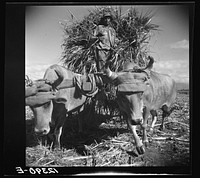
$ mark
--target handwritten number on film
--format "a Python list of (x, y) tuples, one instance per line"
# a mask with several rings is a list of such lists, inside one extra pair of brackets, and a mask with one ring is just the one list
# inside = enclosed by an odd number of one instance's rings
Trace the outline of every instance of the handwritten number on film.
[(16, 167), (16, 172), (17, 170), (18, 174), (24, 174), (25, 172), (29, 172), (31, 174), (54, 174), (59, 172), (54, 168), (34, 168), (24, 169), (24, 170), (20, 167)]

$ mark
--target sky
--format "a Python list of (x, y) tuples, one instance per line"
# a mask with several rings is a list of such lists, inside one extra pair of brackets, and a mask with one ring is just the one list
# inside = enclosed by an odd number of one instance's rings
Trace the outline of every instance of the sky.
[[(64, 32), (61, 23), (65, 22), (70, 19), (69, 9), (74, 14), (76, 18), (80, 20), (85, 16), (89, 14), (88, 10), (94, 8), (94, 6), (85, 5), (77, 6), (50, 6), (30, 5), (26, 7), (25, 32), (25, 72), (30, 78), (34, 80), (43, 78), (44, 72), (50, 65), (59, 64), (63, 50), (61, 46), (64, 39)], [(150, 41), (150, 54), (155, 60), (153, 70), (157, 72), (168, 74), (178, 82), (183, 83), (189, 83), (189, 12), (187, 6), (179, 5), (141, 5), (133, 6), (140, 12), (144, 13), (150, 10), (155, 13), (151, 21), (153, 23), (159, 25), (160, 31), (154, 32)], [(132, 5), (122, 5), (122, 13), (128, 12), (127, 11)]]

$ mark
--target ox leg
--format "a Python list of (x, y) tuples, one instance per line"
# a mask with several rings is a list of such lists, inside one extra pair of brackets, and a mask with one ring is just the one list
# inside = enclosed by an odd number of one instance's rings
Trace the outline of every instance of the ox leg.
[(59, 149), (61, 148), (60, 138), (62, 133), (62, 127), (63, 129), (62, 125), (61, 127), (55, 129), (54, 133), (55, 137), (55, 139), (54, 148)]
[(144, 154), (145, 150), (145, 149), (142, 142), (139, 137), (136, 131), (136, 129), (137, 125), (132, 125), (131, 123), (131, 119), (127, 119), (129, 127), (131, 130), (132, 131), (136, 146), (137, 152), (140, 154)]
[(63, 115), (58, 119), (58, 123), (57, 121), (56, 126), (54, 132), (55, 137), (54, 148), (56, 148), (60, 149), (61, 148), (61, 144), (60, 140), (61, 136), (64, 123), (64, 122), (66, 118), (66, 117), (67, 116)]
[(146, 147), (148, 146), (148, 142), (147, 131), (147, 124), (148, 118), (150, 114), (150, 110), (149, 109), (145, 107), (143, 110), (143, 122), (141, 126), (142, 126), (143, 134), (143, 139), (142, 137), (143, 142)]
[(160, 128), (160, 130), (164, 130), (165, 129), (164, 122), (165, 118), (169, 116), (170, 114), (169, 107), (167, 105), (163, 105), (161, 109), (163, 111), (162, 116), (162, 120)]
[(152, 122), (150, 126), (150, 132), (153, 133), (154, 128), (155, 124), (157, 121), (157, 112), (155, 110), (151, 110), (150, 112), (152, 116)]
[[(128, 117), (125, 112), (120, 112), (121, 117), (120, 115), (121, 119), (121, 120), (125, 118), (129, 118)], [(130, 126), (129, 127), (128, 119), (125, 119), (126, 125), (127, 125), (126, 129), (129, 130)], [(122, 122), (121, 121), (121, 123), (122, 123)]]

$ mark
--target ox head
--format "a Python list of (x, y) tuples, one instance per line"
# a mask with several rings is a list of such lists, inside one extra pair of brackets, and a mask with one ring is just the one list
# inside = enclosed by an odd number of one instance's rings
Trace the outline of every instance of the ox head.
[(37, 81), (31, 86), (26, 88), (26, 96), (25, 101), (26, 99), (26, 105), (30, 107), (33, 112), (34, 116), (34, 127), (35, 133), (41, 135), (45, 135), (49, 133), (50, 131), (50, 125), (52, 125), (55, 123), (52, 119), (53, 109), (54, 109), (53, 104), (54, 102), (59, 103), (65, 103), (66, 99), (60, 96), (59, 91), (57, 91), (53, 88), (57, 85), (59, 77), (54, 81), (56, 82), (50, 82), (46, 80), (43, 80)]
[(38, 92), (34, 95), (27, 97), (26, 98), (26, 105), (30, 106), (31, 110), (33, 111), (34, 117), (34, 129), (35, 133), (42, 135), (45, 135), (49, 133), (50, 131), (50, 125), (54, 125), (54, 121), (52, 119), (53, 110), (54, 108), (53, 103), (62, 103), (66, 102), (66, 99), (59, 96), (59, 92), (56, 92), (50, 91), (48, 92)]
[(52, 101), (55, 97), (56, 98), (55, 94), (51, 92), (38, 92), (34, 95), (33, 95), (26, 97), (26, 105), (30, 106), (31, 110), (33, 111), (34, 117), (34, 127), (35, 133), (41, 134), (48, 134), (50, 130), (50, 126), (49, 126), (52, 121), (51, 118), (51, 114), (53, 110), (53, 105)]
[(137, 125), (142, 124), (143, 118), (143, 93), (148, 89), (149, 85), (149, 72), (150, 72), (148, 67), (151, 66), (151, 67), (153, 66), (149, 64), (146, 68), (142, 69), (138, 69), (137, 71), (125, 72), (121, 72), (115, 73), (117, 72), (112, 72), (108, 66), (109, 65), (105, 66), (105, 70), (104, 71), (107, 76), (114, 84), (117, 88), (117, 98), (120, 109), (126, 114), (129, 119), (128, 119), (132, 125)]

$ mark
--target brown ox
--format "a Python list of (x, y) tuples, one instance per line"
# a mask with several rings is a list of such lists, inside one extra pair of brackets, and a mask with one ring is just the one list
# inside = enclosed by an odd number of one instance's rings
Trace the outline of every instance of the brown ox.
[(73, 72), (61, 66), (57, 65), (52, 65), (45, 72), (43, 80), (38, 81), (31, 86), (26, 88), (26, 105), (30, 106), (33, 112), (34, 116), (34, 129), (37, 134), (43, 135), (47, 135), (50, 131), (50, 125), (53, 128), (55, 137), (54, 144), (55, 147), (60, 147), (60, 138), (62, 131), (63, 126), (66, 119), (66, 114), (70, 111), (77, 109), (82, 109), (83, 105), (86, 101), (88, 95), (83, 95), (78, 87), (74, 87), (73, 81), (74, 77), (82, 77), (82, 75)]
[[(137, 150), (139, 154), (143, 154), (145, 151), (143, 144), (147, 145), (148, 141), (146, 129), (147, 129), (147, 122), (150, 112), (154, 117), (156, 114), (156, 110), (161, 108), (163, 111), (163, 119), (170, 114), (169, 108), (171, 104), (175, 101), (176, 95), (176, 89), (175, 82), (170, 76), (152, 71), (151, 70), (153, 63), (153, 57), (150, 61), (148, 66), (143, 70), (138, 70), (138, 72), (131, 71), (129, 70), (125, 72), (120, 72), (116, 73), (111, 71), (107, 65), (105, 68), (105, 72), (112, 82), (116, 85), (117, 89), (117, 99), (120, 109), (126, 116), (128, 125), (131, 130), (133, 134)], [(142, 142), (136, 132), (136, 125), (141, 125), (143, 132)], [(155, 121), (154, 119), (153, 124), (154, 126)]]

